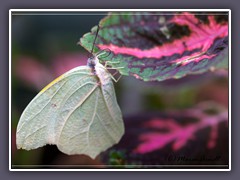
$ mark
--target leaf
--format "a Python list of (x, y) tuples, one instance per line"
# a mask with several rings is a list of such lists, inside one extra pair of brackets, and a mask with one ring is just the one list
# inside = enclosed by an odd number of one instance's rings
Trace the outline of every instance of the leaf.
[(17, 79), (21, 81), (24, 85), (28, 86), (31, 88), (33, 87), (37, 89), (41, 89), (43, 86), (43, 84), (45, 84), (49, 81), (50, 81), (52, 75), (49, 71), (47, 67), (42, 64), (36, 59), (30, 57), (24, 56), (26, 57), (21, 57), (17, 59), (16, 60), (16, 65), (14, 68), (14, 72)]
[(16, 65), (14, 68), (14, 72), (17, 79), (21, 81), (25, 85), (30, 87), (34, 87), (39, 90), (41, 90), (48, 82), (53, 80), (55, 76), (56, 77), (57, 77), (73, 68), (78, 66), (85, 65), (87, 56), (83, 54), (67, 53), (63, 53), (59, 55), (54, 57), (54, 58), (49, 60), (49, 64), (47, 65), (41, 62), (41, 60), (32, 58), (32, 57), (27, 56), (23, 56), (16, 59)]
[[(134, 152), (142, 154), (148, 153), (165, 147), (171, 142), (173, 151), (177, 151), (187, 145), (188, 141), (195, 140), (195, 134), (199, 131), (205, 128), (210, 127), (211, 129), (208, 141), (206, 145), (209, 149), (216, 147), (216, 140), (218, 136), (218, 125), (219, 123), (228, 119), (228, 111), (217, 112), (217, 110), (211, 107), (212, 105), (206, 109), (190, 109), (183, 112), (185, 115), (185, 119), (192, 119), (197, 121), (195, 122), (182, 125), (177, 122), (171, 118), (158, 118), (152, 119), (147, 122), (143, 124), (143, 127), (153, 129), (148, 133), (144, 133), (139, 136), (140, 141), (142, 141), (134, 150)], [(163, 128), (167, 132), (161, 132)]]
[[(101, 27), (95, 46), (93, 53), (95, 53), (101, 50), (110, 49), (114, 56), (103, 57), (102, 61), (108, 61), (111, 66), (115, 68), (124, 67), (117, 70), (123, 75), (130, 75), (145, 81), (160, 81), (171, 78), (180, 78), (188, 74), (202, 73), (217, 68), (227, 68), (228, 64), (228, 17), (227, 13), (218, 12), (218, 14), (210, 13), (200, 13), (194, 14), (189, 12), (171, 13), (127, 13), (111, 13), (99, 22)], [(80, 44), (90, 52), (92, 48), (93, 42), (96, 35), (96, 25), (90, 33), (85, 34), (80, 40)]]
[[(228, 119), (228, 110), (218, 104), (211, 102), (205, 102), (199, 104), (195, 107), (183, 110), (173, 110), (161, 113), (158, 112), (154, 113), (147, 113), (135, 115), (125, 119), (126, 125), (126, 132), (119, 144), (110, 150), (125, 150), (127, 157), (129, 163), (134, 162), (140, 163), (144, 165), (195, 164), (228, 164), (228, 127), (227, 123)], [(180, 160), (176, 159), (182, 157)]]
[[(217, 126), (220, 121), (227, 121), (227, 112), (223, 112), (218, 116), (214, 117), (201, 114), (199, 114), (203, 112), (196, 112), (196, 116), (197, 115), (203, 118), (200, 121), (200, 122), (188, 125), (187, 126), (183, 126), (178, 123), (176, 123), (174, 119), (163, 119), (159, 118), (153, 119), (148, 122), (142, 125), (146, 128), (150, 128), (155, 129), (149, 133), (145, 133), (139, 136), (139, 140), (143, 142), (134, 149), (134, 152), (142, 154), (148, 153), (166, 147), (170, 142), (172, 145), (172, 151), (176, 151), (182, 148), (190, 141), (195, 139), (195, 133), (202, 129), (211, 126), (210, 136), (206, 146), (209, 148), (213, 148), (216, 144), (216, 139), (218, 135), (218, 131)], [(160, 130), (165, 129), (167, 132), (162, 133)]]

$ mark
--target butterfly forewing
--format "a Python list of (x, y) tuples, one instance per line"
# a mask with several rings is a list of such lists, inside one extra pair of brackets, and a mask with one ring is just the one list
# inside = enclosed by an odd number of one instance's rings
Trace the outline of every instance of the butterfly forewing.
[(35, 148), (40, 147), (46, 144), (54, 144), (56, 139), (56, 134), (54, 130), (53, 132), (53, 127), (56, 126), (56, 116), (59, 112), (60, 106), (63, 102), (62, 100), (65, 95), (69, 93), (68, 90), (71, 86), (85, 77), (88, 77), (90, 73), (88, 66), (84, 66), (80, 68), (79, 67), (66, 73), (56, 80), (50, 87), (45, 89), (45, 90), (40, 92), (29, 104), (26, 108), (21, 116), (20, 120), (17, 127), (17, 147), (29, 150)]

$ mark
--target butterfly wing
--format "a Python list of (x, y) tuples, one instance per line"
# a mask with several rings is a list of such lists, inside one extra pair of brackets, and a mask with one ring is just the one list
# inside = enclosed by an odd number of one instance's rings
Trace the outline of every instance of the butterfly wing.
[[(112, 83), (108, 89), (110, 96), (104, 95), (103, 90), (96, 75), (93, 74), (88, 66), (80, 66), (62, 75), (43, 89), (29, 104), (24, 111), (17, 126), (17, 147), (29, 150), (34, 149), (49, 144), (55, 144), (58, 146), (59, 150), (67, 154), (86, 154), (93, 158), (100, 153), (119, 141), (123, 133), (122, 126), (117, 124), (122, 123), (121, 112), (117, 104), (113, 86)], [(113, 108), (113, 110), (109, 110), (109, 106), (111, 106), (115, 104), (117, 108)], [(115, 117), (121, 118), (121, 120), (116, 121)], [(112, 113), (117, 113), (113, 117)]]

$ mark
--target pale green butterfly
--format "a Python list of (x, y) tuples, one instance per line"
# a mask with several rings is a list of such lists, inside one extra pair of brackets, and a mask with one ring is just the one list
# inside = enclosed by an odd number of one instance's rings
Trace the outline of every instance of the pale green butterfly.
[(101, 53), (91, 58), (88, 59), (88, 65), (77, 67), (67, 72), (56, 79), (39, 92), (35, 98), (30, 102), (22, 114), (17, 127), (16, 141), (18, 149), (22, 148), (28, 150), (37, 148), (49, 144), (53, 144), (57, 145), (58, 149), (64, 153), (69, 155), (76, 154), (84, 154), (94, 158), (99, 154), (120, 141), (121, 138), (124, 133), (124, 127), (121, 110), (118, 105), (112, 80), (117, 81), (99, 61), (98, 57)]

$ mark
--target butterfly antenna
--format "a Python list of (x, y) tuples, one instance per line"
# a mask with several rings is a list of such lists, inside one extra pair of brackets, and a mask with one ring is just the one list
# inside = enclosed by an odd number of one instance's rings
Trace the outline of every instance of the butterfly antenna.
[(92, 55), (96, 41), (96, 37), (97, 38), (100, 26), (98, 25), (97, 27), (96, 36), (95, 36), (92, 48), (91, 53)]

